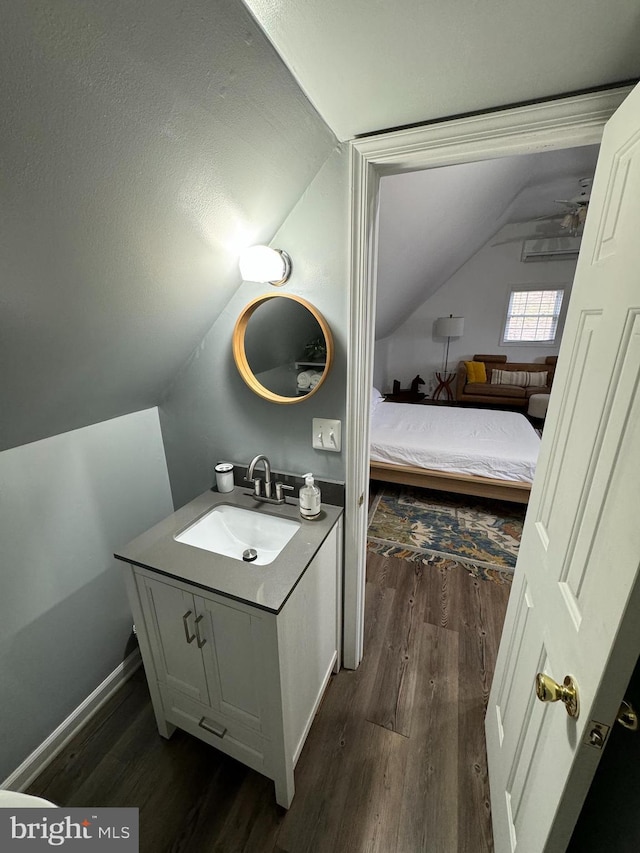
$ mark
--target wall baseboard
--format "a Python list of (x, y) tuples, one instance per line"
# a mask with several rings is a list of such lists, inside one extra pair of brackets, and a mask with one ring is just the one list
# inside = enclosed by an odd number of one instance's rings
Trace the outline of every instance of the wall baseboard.
[(4, 781), (0, 784), (0, 788), (23, 792), (80, 730), (126, 681), (131, 677), (141, 664), (140, 649), (136, 649), (117, 667), (107, 677)]

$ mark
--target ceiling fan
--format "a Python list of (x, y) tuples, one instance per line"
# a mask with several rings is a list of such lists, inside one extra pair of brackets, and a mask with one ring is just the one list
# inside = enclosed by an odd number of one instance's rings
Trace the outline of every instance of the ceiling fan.
[(539, 217), (540, 220), (561, 218), (560, 227), (562, 230), (566, 231), (572, 236), (580, 236), (582, 232), (586, 218), (590, 198), (591, 178), (579, 178), (580, 192), (570, 199), (555, 199), (555, 203), (563, 205), (566, 208), (564, 212), (546, 217)]
[(510, 238), (491, 244), (496, 246), (528, 239), (543, 239), (581, 236), (586, 218), (590, 197), (592, 178), (587, 177), (579, 179), (580, 191), (570, 199), (554, 199), (555, 204), (563, 205), (564, 209), (552, 214), (536, 217), (529, 221), (533, 227), (533, 233)]

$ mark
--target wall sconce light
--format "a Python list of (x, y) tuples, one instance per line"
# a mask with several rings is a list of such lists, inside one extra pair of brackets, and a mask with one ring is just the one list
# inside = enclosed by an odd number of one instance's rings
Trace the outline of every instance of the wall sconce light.
[(239, 265), (243, 281), (267, 283), (277, 286), (283, 285), (290, 277), (292, 265), (290, 257), (285, 251), (271, 248), (263, 245), (258, 245), (247, 248), (241, 253)]

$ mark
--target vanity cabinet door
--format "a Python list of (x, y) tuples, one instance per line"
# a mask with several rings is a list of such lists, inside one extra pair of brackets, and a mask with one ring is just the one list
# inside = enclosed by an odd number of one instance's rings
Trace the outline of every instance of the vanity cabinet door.
[(261, 662), (264, 655), (263, 618), (240, 607), (222, 604), (212, 599), (196, 597), (196, 608), (206, 616), (201, 624), (201, 635), (206, 641), (201, 648), (211, 696), (211, 707), (215, 707), (225, 716), (235, 720), (252, 729), (262, 730), (262, 680), (264, 667)]
[(192, 594), (172, 584), (138, 575), (137, 580), (142, 606), (148, 630), (150, 643), (158, 678), (169, 687), (205, 705), (209, 705), (210, 698), (201, 647), (202, 618), (197, 626), (196, 621), (203, 611), (197, 611), (196, 598)]

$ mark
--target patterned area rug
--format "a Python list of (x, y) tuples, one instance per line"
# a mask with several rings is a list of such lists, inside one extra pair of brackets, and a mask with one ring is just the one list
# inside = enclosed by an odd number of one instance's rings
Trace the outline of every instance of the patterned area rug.
[(368, 551), (424, 563), (441, 565), (447, 562), (461, 565), (476, 577), (498, 583), (510, 583), (517, 556), (526, 508), (521, 505), (493, 500), (401, 486), (385, 485), (372, 501), (368, 531)]

